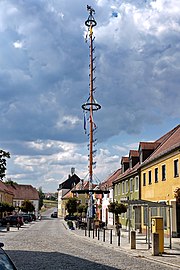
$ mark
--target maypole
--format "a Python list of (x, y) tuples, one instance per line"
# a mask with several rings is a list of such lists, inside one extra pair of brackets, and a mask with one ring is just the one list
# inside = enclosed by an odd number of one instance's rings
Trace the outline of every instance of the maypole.
[[(86, 120), (86, 114), (88, 111), (89, 129), (89, 135), (88, 133), (89, 139), (89, 191), (92, 191), (93, 187), (92, 185), (93, 181), (93, 165), (96, 163), (93, 161), (94, 153), (95, 152), (93, 148), (95, 140), (94, 137), (94, 133), (97, 127), (94, 121), (93, 114), (93, 113), (101, 108), (101, 106), (95, 101), (94, 96), (95, 88), (94, 84), (95, 80), (94, 72), (96, 67), (95, 67), (94, 63), (95, 59), (94, 54), (95, 49), (94, 44), (94, 40), (95, 38), (93, 34), (93, 29), (97, 24), (97, 23), (94, 18), (95, 11), (92, 7), (87, 5), (87, 10), (89, 13), (88, 19), (85, 21), (85, 25), (86, 25), (88, 29), (88, 33), (87, 38), (89, 38), (89, 47), (90, 55), (89, 53), (90, 58), (89, 69), (90, 70), (89, 75), (89, 96), (86, 102), (82, 106), (83, 109), (85, 114), (84, 119), (85, 122)], [(89, 192), (88, 216), (89, 222), (89, 228), (91, 227), (92, 221), (94, 217), (93, 197), (93, 193)], [(85, 123), (84, 126), (86, 125)]]

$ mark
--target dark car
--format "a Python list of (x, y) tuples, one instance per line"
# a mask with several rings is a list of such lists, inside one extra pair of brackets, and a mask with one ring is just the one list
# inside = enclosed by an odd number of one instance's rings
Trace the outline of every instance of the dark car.
[(23, 220), (25, 223), (32, 222), (32, 216), (29, 214), (22, 214), (20, 215), (23, 219)]
[(37, 219), (35, 214), (28, 214), (31, 215), (32, 219), (32, 221), (36, 221), (36, 219)]
[(7, 254), (2, 248), (4, 245), (3, 243), (0, 243), (0, 269), (3, 270), (17, 270), (17, 269), (14, 264), (10, 258)]
[(70, 215), (66, 215), (64, 218), (65, 221), (72, 220), (77, 220), (77, 216)]
[(11, 227), (12, 226), (18, 226), (18, 224), (21, 226), (24, 224), (23, 217), (18, 215), (10, 215), (12, 216), (7, 216), (3, 218), (2, 218), (1, 222), (2, 226), (8, 225), (6, 224), (9, 223)]
[(51, 215), (52, 218), (57, 218), (57, 212), (53, 212)]

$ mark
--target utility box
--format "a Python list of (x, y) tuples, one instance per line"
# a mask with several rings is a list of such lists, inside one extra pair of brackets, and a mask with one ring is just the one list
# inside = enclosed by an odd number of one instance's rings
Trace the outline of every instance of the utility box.
[(155, 216), (157, 217), (152, 217), (151, 220), (152, 229), (152, 233), (158, 233), (159, 235), (159, 253), (163, 253), (164, 251), (164, 230), (163, 221), (163, 217), (159, 217)]

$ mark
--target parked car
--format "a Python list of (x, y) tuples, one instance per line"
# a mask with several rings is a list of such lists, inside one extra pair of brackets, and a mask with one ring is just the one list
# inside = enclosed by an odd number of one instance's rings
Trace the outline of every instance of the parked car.
[(23, 219), (23, 220), (25, 223), (32, 222), (32, 216), (29, 214), (20, 214), (19, 217), (20, 215)]
[(66, 215), (64, 218), (65, 221), (72, 220), (77, 220), (77, 216), (70, 215)]
[(37, 219), (35, 214), (30, 214), (32, 218), (33, 221), (37, 221), (35, 220)]
[(9, 215), (11, 216), (7, 216), (3, 218), (2, 218), (1, 222), (2, 226), (8, 225), (6, 224), (9, 223), (11, 227), (12, 226), (17, 226), (19, 224), (21, 226), (24, 224), (23, 217), (18, 215)]
[(51, 215), (52, 218), (57, 218), (57, 212), (53, 212)]
[(2, 248), (4, 245), (3, 243), (0, 243), (0, 269), (3, 270), (17, 270), (17, 269), (14, 264), (10, 258), (7, 254)]

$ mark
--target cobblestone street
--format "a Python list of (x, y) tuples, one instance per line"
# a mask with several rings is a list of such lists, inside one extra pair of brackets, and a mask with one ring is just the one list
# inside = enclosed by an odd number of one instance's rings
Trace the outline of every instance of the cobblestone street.
[(10, 256), (19, 270), (32, 270), (45, 269), (49, 270), (64, 269), (87, 269), (85, 270), (91, 269), (96, 270), (100, 269), (111, 270), (115, 269), (130, 270), (140, 269), (153, 270), (151, 269), (157, 270), (178, 269), (177, 266), (172, 266), (156, 262), (153, 257), (145, 259), (145, 257), (133, 255), (126, 252), (113, 246), (109, 247), (109, 245), (102, 244), (87, 237), (86, 238), (77, 234), (67, 229), (64, 225), (64, 221), (60, 219), (54, 219), (50, 218), (50, 213), (47, 212), (41, 221), (35, 222), (32, 224), (26, 224), (19, 230), (16, 228), (11, 228), (10, 232), (6, 232), (6, 230), (0, 232), (0, 241), (6, 244), (4, 248)]

